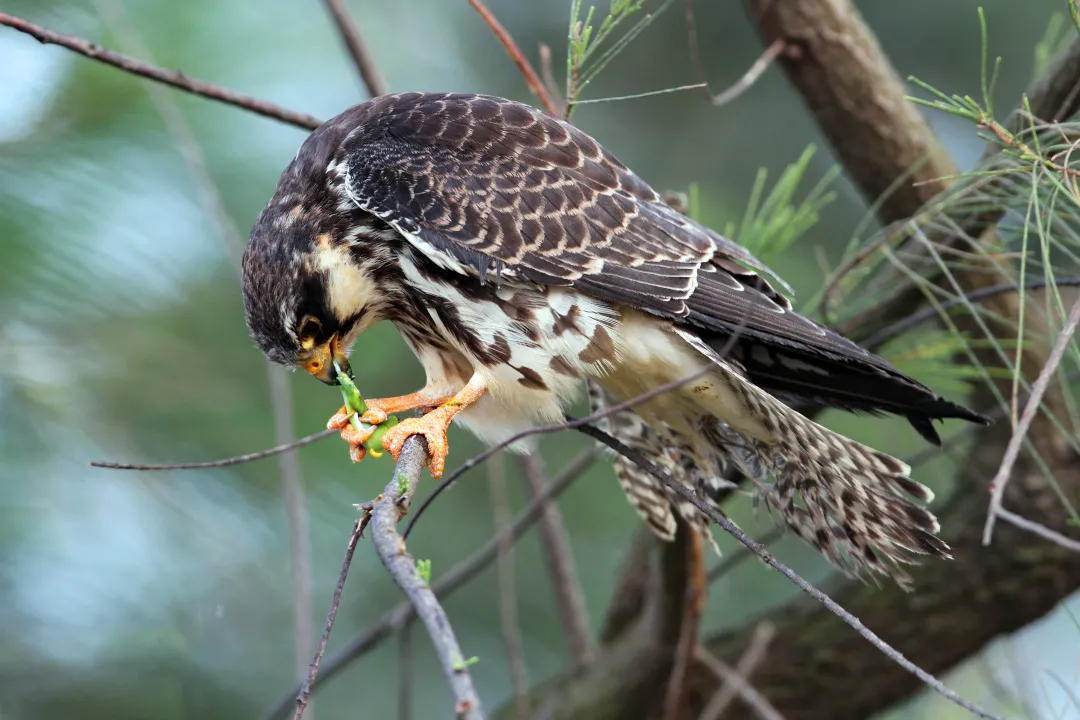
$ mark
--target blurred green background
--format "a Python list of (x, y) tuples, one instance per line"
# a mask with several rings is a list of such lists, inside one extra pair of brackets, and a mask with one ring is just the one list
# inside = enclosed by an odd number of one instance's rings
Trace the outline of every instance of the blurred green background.
[[(253, 451), (275, 444), (265, 362), (245, 333), (238, 281), (222, 234), (142, 82), (126, 74), (0, 28), (0, 718), (255, 718), (295, 681), (290, 554), (280, 469), (276, 459), (213, 471), (138, 474), (88, 468), (94, 459), (158, 462), (205, 460)], [(699, 90), (581, 107), (574, 120), (661, 191), (699, 186), (702, 218), (717, 228), (740, 217), (759, 167), (775, 174), (821, 137), (799, 98), (775, 67), (735, 103), (714, 109)], [(126, 14), (157, 63), (326, 119), (366, 96), (319, 1), (126, 0)], [(530, 101), (519, 74), (465, 0), (352, 0), (349, 4), (392, 90), (475, 90)], [(177, 92), (172, 97), (197, 140), (231, 221), (245, 234), (305, 135), (297, 129)], [(861, 10), (903, 76), (914, 75), (949, 93), (978, 93), (979, 29), (975, 1), (862, 2)], [(1080, 631), (1064, 612), (998, 645), (949, 680), (973, 700), (1000, 708), (995, 682), (1030, 699), (1037, 717), (1068, 717), (1068, 701), (1048, 669), (1075, 689)], [(321, 628), (357, 503), (372, 498), (388, 479), (388, 459), (350, 464), (341, 442), (329, 439), (300, 451), (310, 521), (314, 627)], [(637, 520), (604, 462), (568, 491), (561, 502), (594, 627), (599, 624)], [(589, 97), (623, 95), (695, 82), (681, 3), (676, 3), (588, 89)], [(481, 468), (440, 499), (409, 540), (412, 553), (432, 560), (436, 578), (493, 534), (488, 485)], [(497, 618), (496, 574), (493, 567), (446, 603), (487, 706), (503, 702), (510, 692)], [(997, 104), (1010, 108), (1033, 74), (1036, 44), (1065, 5), (1058, 0), (985, 0), (992, 54), (1003, 56)], [(536, 683), (562, 667), (567, 653), (534, 533), (517, 546), (518, 601), (530, 679)], [(821, 223), (773, 265), (805, 299), (821, 285), (821, 255), (833, 266), (867, 209), (842, 179)], [(347, 669), (317, 694), (316, 712), (323, 718), (391, 716), (395, 711), (396, 651), (392, 641)], [(715, 93), (739, 78), (763, 49), (739, 2), (697, 2), (702, 63)], [(422, 384), (420, 368), (389, 326), (376, 327), (354, 352), (361, 390), (371, 396), (404, 393)], [(369, 545), (360, 544), (330, 649), (339, 647), (400, 599)], [(3, 11), (122, 50), (131, 41), (99, 12), (120, 1), (3, 0)], [(541, 41), (554, 48), (556, 77), (561, 77), (569, 3), (565, 0), (490, 0), (490, 7), (534, 60)], [(712, 589), (708, 628), (735, 623), (793, 594), (783, 579), (749, 562)], [(414, 630), (416, 718), (447, 717), (449, 695), (425, 637)], [(302, 374), (289, 375), (297, 435), (317, 431), (340, 404), (338, 394)], [(899, 419), (857, 423), (831, 416), (828, 421), (888, 450), (908, 453), (921, 446)], [(965, 169), (982, 151), (970, 125), (937, 113), (931, 119)], [(785, 541), (778, 554), (814, 580), (829, 572), (810, 550)], [(583, 443), (571, 436), (545, 439), (543, 452), (553, 472)], [(909, 717), (949, 717), (954, 709), (919, 698), (901, 712)], [(512, 508), (525, 504), (516, 461), (505, 463)], [(451, 467), (480, 448), (461, 432), (452, 436)], [(830, 169), (833, 158), (821, 147), (810, 166), (808, 187)], [(943, 462), (922, 467), (919, 479), (940, 487), (950, 468)], [(741, 504), (735, 516), (759, 535), (771, 525)]]

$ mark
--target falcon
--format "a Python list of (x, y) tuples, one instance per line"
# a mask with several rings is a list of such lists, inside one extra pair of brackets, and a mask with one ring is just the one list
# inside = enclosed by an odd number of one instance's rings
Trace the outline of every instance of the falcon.
[[(634, 399), (672, 381), (690, 380), (607, 419), (607, 426), (706, 495), (715, 496), (725, 470), (734, 465), (755, 481), (767, 503), (804, 539), (846, 568), (888, 572), (919, 554), (949, 556), (934, 516), (923, 506), (933, 497), (902, 462), (816, 424), (791, 407), (800, 402), (861, 413), (902, 415), (925, 440), (941, 444), (932, 421), (950, 417), (984, 423), (983, 417), (941, 397), (870, 352), (792, 310), (781, 280), (742, 247), (678, 212), (594, 139), (571, 125), (518, 102), (486, 95), (410, 93), (382, 96), (350, 108), (313, 131), (284, 172), (270, 201), (256, 221), (242, 261), (246, 321), (256, 344), (274, 362), (302, 368), (329, 385), (350, 367), (346, 356), (364, 330), (385, 319), (395, 325), (426, 371), (425, 387), (405, 396), (368, 400), (363, 422), (376, 425), (392, 413), (427, 409), (388, 430), (382, 443), (396, 459), (407, 436), (419, 434), (427, 440), (430, 473), (438, 478), (445, 468), (448, 424), (454, 419), (491, 444), (538, 424), (558, 423), (583, 386), (590, 385), (596, 406)], [(674, 536), (674, 511), (708, 534), (696, 509), (658, 491), (654, 480), (623, 461), (619, 475), (632, 501), (658, 536)], [(356, 430), (345, 407), (330, 420), (361, 460), (369, 433)]]

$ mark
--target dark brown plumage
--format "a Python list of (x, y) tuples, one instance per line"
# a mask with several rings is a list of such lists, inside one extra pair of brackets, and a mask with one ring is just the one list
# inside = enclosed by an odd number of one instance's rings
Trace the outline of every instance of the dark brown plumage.
[[(904, 464), (817, 426), (780, 402), (806, 402), (863, 412), (901, 414), (927, 439), (939, 443), (931, 421), (952, 416), (980, 422), (980, 416), (939, 397), (876, 356), (792, 310), (789, 302), (765, 277), (770, 271), (741, 247), (673, 210), (657, 193), (583, 132), (523, 104), (489, 96), (414, 93), (385, 96), (354, 107), (315, 130), (283, 175), (273, 199), (256, 224), (243, 266), (249, 325), (259, 346), (278, 361), (304, 364), (325, 380), (331, 340), (348, 348), (362, 329), (383, 318), (394, 321), (429, 373), (423, 397), (444, 400), (468, 385), (472, 406), (459, 417), (481, 435), (492, 440), (534, 422), (556, 420), (583, 379), (595, 382), (610, 396), (622, 400), (708, 365), (715, 370), (708, 378), (635, 409), (651, 430), (654, 455), (681, 447), (683, 474), (716, 478), (733, 461), (757, 479), (785, 520), (836, 560), (844, 555), (855, 568), (884, 569), (883, 560), (902, 561), (905, 551), (944, 554), (932, 516), (905, 497), (926, 500), (927, 490), (907, 479)], [(317, 334), (305, 340), (298, 331), (315, 313)], [(432, 422), (401, 430), (429, 432), (429, 442), (440, 442)]]

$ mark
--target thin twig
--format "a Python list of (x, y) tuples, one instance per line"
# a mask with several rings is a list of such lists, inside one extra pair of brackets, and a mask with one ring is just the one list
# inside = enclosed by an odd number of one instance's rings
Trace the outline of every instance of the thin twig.
[(1001, 510), (1005, 490), (1025, 436), (1038, 412), (1041, 401), (1080, 323), (1080, 296), (1071, 309), (1064, 325), (1053, 347), (1032, 388), (1019, 422), (1008, 444), (999, 469), (991, 483), (992, 492), (989, 511), (984, 528), (983, 537), (983, 544), (988, 546), (991, 541), (995, 520)]
[(595, 656), (582, 589), (571, 551), (569, 538), (562, 520), (561, 512), (553, 501), (544, 499), (546, 485), (545, 472), (542, 460), (538, 453), (532, 453), (520, 458), (521, 468), (531, 500), (541, 502), (540, 532), (541, 543), (556, 596), (561, 620), (574, 667), (579, 669), (591, 663)]
[(335, 621), (342, 594), (357, 543), (362, 534), (363, 520), (358, 519), (354, 524), (347, 546), (341, 569), (325, 624), (305, 681), (295, 696), (296, 708), (294, 720), (301, 720), (307, 706), (310, 695), (315, 684), (322, 658)]
[[(446, 598), (473, 579), (497, 557), (499, 543), (509, 540), (515, 543), (540, 517), (540, 506), (538, 502), (531, 502), (514, 520), (508, 529), (492, 538), (469, 557), (455, 565), (444, 575), (433, 581), (432, 588), (437, 597)], [(322, 684), (347, 667), (350, 663), (371, 651), (414, 616), (414, 609), (407, 601), (403, 601), (389, 611), (336, 654), (328, 659), (316, 684)], [(544, 499), (556, 498), (590, 467), (599, 454), (598, 446), (592, 445), (576, 456), (546, 489)], [(284, 717), (299, 688), (285, 695), (262, 716), (263, 720), (275, 720)]]
[(524, 646), (518, 613), (516, 566), (513, 540), (505, 532), (510, 522), (510, 508), (505, 475), (505, 454), (494, 456), (488, 466), (488, 480), (495, 532), (499, 539), (496, 566), (499, 606), (499, 621), (505, 647), (506, 663), (513, 693), (513, 701), (517, 720), (528, 720), (531, 714), (528, 696), (528, 679), (524, 653)]
[(684, 13), (687, 30), (688, 50), (696, 79), (706, 83), (706, 94), (711, 98), (712, 93), (707, 87), (707, 77), (701, 59), (694, 0), (685, 0)]
[(454, 697), (456, 717), (468, 720), (480, 720), (485, 717), (465, 659), (448, 618), (428, 583), (418, 570), (416, 560), (407, 552), (404, 541), (395, 527), (406, 512), (413, 496), (426, 461), (427, 449), (423, 437), (414, 435), (407, 439), (401, 450), (392, 478), (379, 498), (374, 501), (371, 516), (371, 538), (377, 554), (395, 582), (406, 595), (416, 614), (426, 628)]
[(62, 34), (5, 13), (0, 13), (0, 24), (29, 35), (44, 44), (53, 44), (136, 75), (168, 85), (195, 95), (244, 109), (266, 117), (309, 130), (317, 128), (323, 122), (309, 114), (295, 112), (263, 100), (229, 90), (216, 85), (189, 78), (181, 72), (164, 69), (104, 48), (97, 44), (74, 36)]
[(752, 87), (760, 77), (783, 51), (785, 47), (784, 39), (777, 39), (772, 43), (737, 82), (722, 92), (710, 98), (712, 105), (718, 107), (729, 103), (734, 100)]
[[(1004, 283), (994, 286), (979, 288), (959, 296), (946, 299), (933, 306), (927, 307), (888, 326), (881, 329), (861, 344), (868, 349), (873, 350), (926, 321), (933, 318), (954, 307), (1017, 291), (1017, 285), (1013, 283)], [(1080, 286), (1080, 276), (1068, 276), (1053, 279), (1052, 284), (1057, 287)], [(1024, 284), (1024, 290), (1033, 290), (1045, 287), (1052, 281), (1042, 280), (1033, 280)]]
[(1040, 523), (1035, 522), (1014, 513), (1000, 506), (996, 511), (997, 517), (1025, 530), (1029, 531), (1060, 546), (1073, 551), (1080, 552), (1080, 541), (1068, 537)]
[(338, 430), (329, 429), (321, 431), (291, 442), (255, 452), (217, 460), (191, 463), (163, 464), (138, 464), (101, 461), (93, 461), (88, 465), (100, 468), (131, 471), (162, 471), (202, 469), (223, 467), (255, 461), (300, 448), (333, 435), (339, 434)]
[(474, 8), (495, 35), (522, 74), (528, 87), (540, 101), (544, 110), (554, 117), (560, 117), (561, 111), (552, 98), (535, 70), (506, 29), (501, 24), (484, 4), (481, 0), (469, 0), (470, 5)]
[(765, 658), (768, 644), (775, 634), (775, 629), (770, 623), (761, 623), (756, 627), (750, 644), (740, 658), (736, 667), (732, 668), (708, 651), (705, 647), (698, 645), (696, 658), (721, 681), (721, 685), (700, 715), (700, 720), (719, 720), (725, 710), (736, 696), (740, 696), (747, 706), (762, 720), (784, 720), (782, 714), (769, 702), (767, 698), (755, 689), (749, 681), (749, 677)]
[(827, 595), (809, 583), (777, 559), (724, 515), (698, 498), (695, 492), (677, 481), (651, 462), (646, 457), (604, 432), (590, 425), (578, 425), (577, 430), (599, 441), (636, 464), (649, 473), (666, 487), (694, 506), (770, 566), (836, 615), (884, 654), (900, 666), (917, 677), (930, 688), (961, 707), (983, 718), (995, 719), (997, 717), (961, 697), (932, 675), (910, 661), (875, 634), (857, 618), (845, 610)]
[(558, 83), (555, 78), (552, 66), (552, 54), (551, 49), (546, 43), (539, 43), (538, 50), (540, 59), (541, 75), (543, 81), (557, 108), (564, 108), (558, 113), (557, 117), (562, 117), (566, 107), (565, 101), (562, 97)]
[(322, 0), (324, 5), (331, 16), (361, 78), (370, 97), (374, 97), (387, 94), (387, 86), (372, 57), (364, 41), (357, 25), (353, 21), (345, 4), (344, 0)]

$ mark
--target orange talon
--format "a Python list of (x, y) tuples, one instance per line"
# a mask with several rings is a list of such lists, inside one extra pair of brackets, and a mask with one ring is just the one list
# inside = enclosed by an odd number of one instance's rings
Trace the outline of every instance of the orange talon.
[(429, 470), (433, 478), (437, 479), (441, 477), (445, 468), (445, 462), (449, 449), (447, 437), (447, 428), (456, 414), (475, 402), (487, 392), (480, 379), (475, 378), (459, 392), (439, 407), (420, 418), (408, 418), (386, 431), (382, 440), (383, 446), (393, 457), (396, 463), (406, 439), (413, 435), (424, 435), (427, 445)]
[(397, 397), (365, 400), (366, 412), (360, 416), (360, 421), (365, 424), (371, 426), (367, 431), (358, 431), (352, 422), (352, 413), (344, 406), (330, 418), (326, 428), (339, 430), (342, 438), (350, 445), (350, 456), (353, 462), (359, 462), (368, 454), (363, 445), (374, 434), (375, 426), (384, 422), (390, 414), (439, 404), (451, 398), (450, 394), (443, 392), (433, 392), (427, 389)]
[(428, 468), (435, 479), (440, 478), (445, 468), (445, 460), (449, 450), (447, 435), (447, 428), (453, 416), (442, 412), (440, 408), (420, 418), (407, 418), (386, 432), (382, 440), (384, 449), (391, 453), (396, 462), (406, 439), (413, 435), (423, 435), (427, 443), (428, 459)]

